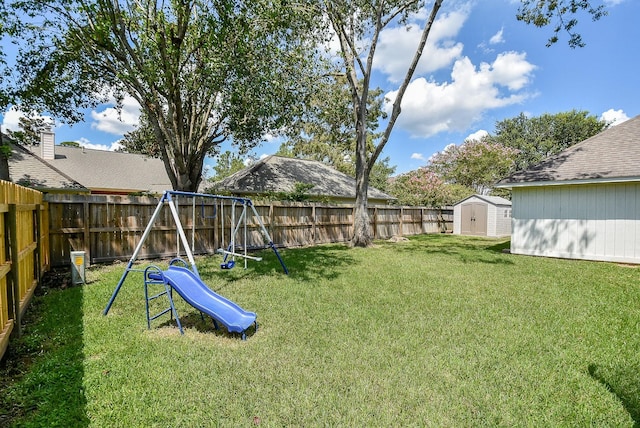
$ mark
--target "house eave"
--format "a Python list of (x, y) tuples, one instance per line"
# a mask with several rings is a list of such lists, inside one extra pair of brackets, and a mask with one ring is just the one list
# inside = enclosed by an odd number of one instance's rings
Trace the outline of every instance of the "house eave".
[(127, 195), (129, 194), (133, 194), (150, 193), (155, 194), (158, 192), (153, 192), (148, 190), (138, 189), (111, 188), (109, 187), (88, 187), (93, 194), (123, 194)]
[(632, 177), (616, 177), (596, 178), (569, 180), (545, 181), (509, 182), (495, 185), (494, 187), (507, 189), (531, 187), (554, 186), (580, 185), (591, 184), (606, 184), (627, 183), (640, 182), (640, 176), (634, 176)]
[(42, 186), (32, 186), (23, 184), (23, 186), (36, 190), (42, 193), (59, 194), (90, 194), (90, 190), (86, 188), (75, 188), (67, 187), (57, 188)]

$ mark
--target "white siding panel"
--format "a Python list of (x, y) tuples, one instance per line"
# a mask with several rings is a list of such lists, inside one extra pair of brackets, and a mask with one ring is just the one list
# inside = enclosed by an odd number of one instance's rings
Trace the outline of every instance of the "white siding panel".
[(496, 236), (496, 217), (497, 213), (496, 206), (491, 204), (487, 204), (487, 236), (492, 237)]
[(639, 256), (637, 252), (638, 235), (637, 234), (639, 221), (638, 220), (638, 197), (640, 194), (640, 186), (634, 186), (630, 184), (625, 186), (625, 199), (624, 214), (623, 212), (625, 233), (624, 240), (624, 258), (635, 258)]
[(513, 188), (513, 211), (511, 251), (516, 254), (640, 263), (640, 183), (570, 186), (553, 186), (530, 188)]
[(460, 204), (456, 204), (453, 208), (454, 219), (453, 220), (453, 234), (460, 234), (461, 232), (461, 206)]
[(511, 234), (511, 207), (500, 207), (497, 209), (496, 222), (496, 236), (507, 236)]

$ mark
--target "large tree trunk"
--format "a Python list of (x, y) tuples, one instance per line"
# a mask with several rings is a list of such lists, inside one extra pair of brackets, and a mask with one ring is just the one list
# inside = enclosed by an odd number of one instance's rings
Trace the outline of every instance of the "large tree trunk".
[(354, 232), (351, 245), (361, 247), (368, 247), (372, 242), (372, 237), (370, 231), (370, 221), (368, 213), (368, 202), (367, 200), (369, 176), (368, 172), (366, 168), (358, 170), (356, 180), (356, 187), (357, 191), (356, 195), (354, 215)]
[(354, 215), (354, 231), (352, 239), (352, 246), (367, 247), (372, 243), (372, 239), (370, 231), (370, 224), (368, 212), (368, 193), (370, 170), (367, 158), (366, 143), (367, 136), (366, 127), (366, 121), (363, 120), (362, 111), (360, 108), (357, 113), (356, 130), (356, 195)]

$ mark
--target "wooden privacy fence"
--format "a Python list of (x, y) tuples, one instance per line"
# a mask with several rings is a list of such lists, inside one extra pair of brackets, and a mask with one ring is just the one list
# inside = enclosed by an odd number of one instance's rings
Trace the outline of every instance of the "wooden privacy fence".
[(0, 180), (0, 250), (0, 359), (6, 350), (12, 331), (20, 334), (22, 318), (41, 276), (49, 267), (49, 261), (47, 205), (40, 192)]
[[(59, 195), (51, 194), (46, 196), (49, 206), (49, 234), (52, 265), (69, 265), (71, 251), (85, 251), (88, 263), (96, 263), (130, 259), (158, 203), (158, 198), (148, 197), (91, 195)], [(273, 242), (280, 247), (296, 247), (349, 241), (352, 235), (354, 209), (352, 205), (332, 205), (312, 203), (255, 202), (254, 206)], [(177, 202), (180, 219), (194, 254), (213, 254), (220, 248), (226, 248), (230, 242), (231, 220), (241, 218), (242, 206), (226, 199), (179, 197)], [(406, 236), (452, 230), (453, 212), (450, 208), (441, 210), (422, 207), (370, 206), (369, 211), (374, 239), (385, 239), (399, 235)], [(164, 207), (137, 258), (174, 257), (180, 250), (176, 227), (168, 207)], [(246, 227), (243, 221), (238, 228), (236, 245), (242, 249), (246, 243), (247, 249), (264, 248), (266, 243), (258, 219), (254, 218), (252, 210), (247, 209)]]

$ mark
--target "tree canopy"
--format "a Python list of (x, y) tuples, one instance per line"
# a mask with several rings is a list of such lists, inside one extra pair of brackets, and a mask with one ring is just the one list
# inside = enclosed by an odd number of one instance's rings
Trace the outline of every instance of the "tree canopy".
[(548, 39), (547, 46), (548, 47), (559, 41), (560, 33), (564, 31), (569, 35), (568, 45), (573, 48), (584, 47), (585, 43), (579, 33), (575, 31), (578, 21), (577, 17), (580, 12), (584, 12), (594, 20), (598, 20), (607, 14), (603, 4), (593, 8), (590, 1), (580, 0), (522, 0), (516, 18), (520, 21), (540, 27), (553, 26), (553, 35)]
[[(315, 83), (312, 51), (314, 31), (306, 8), (292, 8), (283, 3), (267, 1), (237, 2), (230, 0), (176, 0), (168, 2), (156, 0), (123, 1), (105, 0), (99, 2), (39, 0), (11, 1), (12, 7), (21, 8), (21, 17), (31, 17), (38, 25), (24, 27), (20, 35), (25, 39), (17, 65), (28, 87), (37, 87), (46, 107), (71, 91), (68, 106), (75, 109), (81, 105), (89, 105), (113, 96), (118, 100), (130, 95), (138, 102), (152, 129), (166, 170), (174, 189), (194, 191), (200, 184), (205, 156), (215, 154), (223, 141), (230, 139), (243, 148), (257, 144), (266, 132), (274, 132), (292, 120), (302, 107), (307, 96), (306, 90)], [(52, 86), (52, 82), (64, 82), (59, 86)]]
[(518, 170), (524, 170), (550, 156), (560, 152), (568, 147), (597, 134), (608, 127), (607, 123), (590, 114), (586, 111), (573, 110), (554, 114), (545, 114), (535, 117), (527, 117), (523, 112), (516, 117), (498, 121), (495, 126), (495, 135), (489, 136), (489, 141), (517, 150), (514, 168)]

